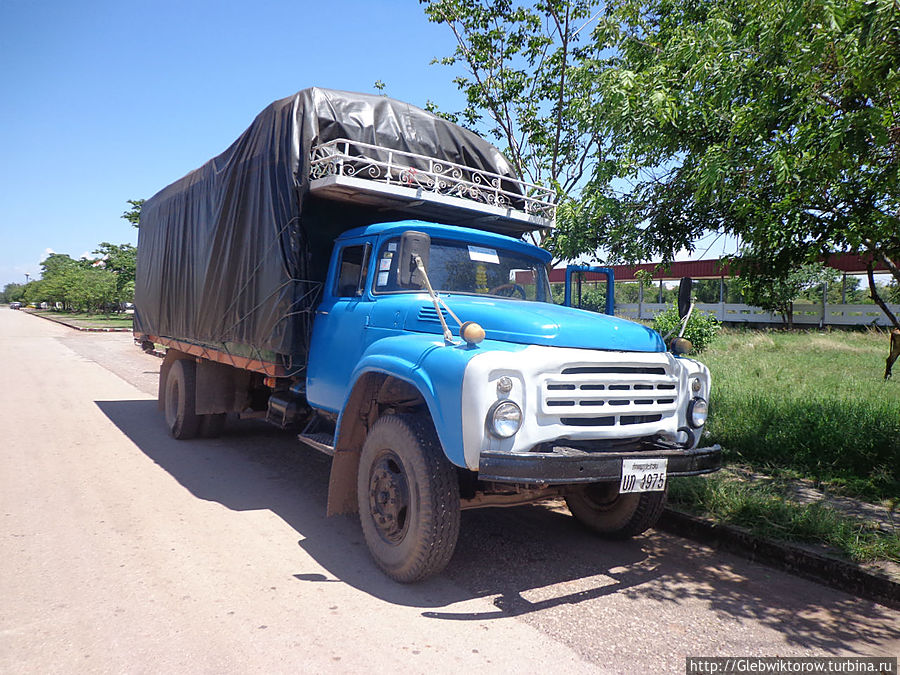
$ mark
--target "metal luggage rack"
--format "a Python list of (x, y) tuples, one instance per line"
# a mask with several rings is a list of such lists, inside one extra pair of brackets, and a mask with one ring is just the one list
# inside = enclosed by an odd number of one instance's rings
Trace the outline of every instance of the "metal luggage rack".
[(556, 195), (553, 190), (513, 178), (434, 158), (346, 139), (337, 139), (313, 146), (310, 158), (310, 192), (326, 198), (372, 205), (383, 208), (411, 212), (418, 217), (519, 235), (533, 230), (553, 227), (556, 209)]

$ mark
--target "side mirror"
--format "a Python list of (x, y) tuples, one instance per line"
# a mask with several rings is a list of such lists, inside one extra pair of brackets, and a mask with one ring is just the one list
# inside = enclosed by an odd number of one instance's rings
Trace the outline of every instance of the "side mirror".
[(680, 280), (678, 295), (678, 313), (680, 318), (682, 319), (689, 313), (691, 305), (692, 281), (691, 277), (684, 277)]
[(398, 283), (402, 288), (422, 288), (423, 280), (417, 269), (414, 258), (417, 254), (421, 258), (423, 265), (427, 268), (429, 259), (430, 247), (430, 236), (425, 233), (414, 231), (405, 231), (401, 237), (399, 246)]

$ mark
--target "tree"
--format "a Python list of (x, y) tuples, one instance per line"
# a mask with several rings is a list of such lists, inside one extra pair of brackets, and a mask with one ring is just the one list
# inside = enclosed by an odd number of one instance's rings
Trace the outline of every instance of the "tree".
[(10, 303), (20, 301), (23, 299), (25, 285), (16, 283), (9, 283), (5, 285), (2, 294), (2, 302)]
[(42, 289), (44, 282), (40, 280), (36, 280), (30, 282), (23, 287), (23, 294), (22, 299), (25, 303), (38, 305), (45, 300)]
[[(597, 3), (587, 0), (539, 0), (528, 6), (515, 4), (509, 0), (420, 0), (430, 21), (448, 26), (458, 43), (454, 53), (434, 61), (447, 66), (461, 65), (466, 73), (452, 80), (467, 98), (464, 110), (443, 116), (471, 127), (483, 127), (502, 147), (521, 178), (538, 185), (556, 187), (562, 204), (557, 216), (561, 229), (551, 249), (564, 256), (574, 247), (566, 240), (567, 232), (578, 233), (572, 226), (580, 213), (573, 200), (584, 177), (598, 169), (604, 145), (603, 134), (594, 121), (598, 84), (594, 68), (601, 54), (601, 46), (588, 39), (586, 27), (591, 24)], [(435, 112), (433, 102), (426, 107)]]
[(40, 282), (33, 282), (34, 286), (29, 283), (27, 292), (28, 302), (37, 304), (42, 302), (67, 304), (67, 294), (72, 286), (76, 282), (72, 271), (90, 264), (86, 261), (76, 261), (66, 254), (50, 253), (41, 263), (42, 274)]
[(886, 293), (889, 300), (894, 303), (900, 303), (900, 281), (893, 281), (888, 288)]
[(776, 312), (780, 314), (783, 322), (793, 328), (793, 301), (803, 292), (820, 286), (825, 282), (834, 279), (836, 275), (834, 271), (820, 264), (807, 264), (785, 275), (776, 271), (768, 271), (762, 262), (752, 275), (738, 279), (746, 302), (769, 312)]
[(131, 206), (131, 208), (123, 213), (121, 217), (131, 223), (133, 227), (138, 228), (139, 225), (141, 209), (145, 201), (144, 199), (130, 200), (126, 200)]
[(69, 284), (65, 297), (68, 304), (80, 311), (88, 311), (92, 310), (101, 311), (116, 303), (117, 290), (116, 277), (115, 273), (107, 269), (90, 267), (78, 267), (70, 269), (67, 273)]
[[(887, 266), (896, 280), (900, 280), (900, 17), (900, 8), (891, 0), (622, 0), (611, 4), (591, 35), (596, 45), (608, 50), (611, 56), (597, 66), (600, 134), (615, 141), (608, 151), (616, 169), (610, 174), (608, 162), (597, 164), (579, 207), (587, 223), (580, 245), (586, 252), (604, 246), (613, 258), (670, 258), (708, 230), (735, 235), (753, 252), (753, 261), (741, 268), (743, 277), (758, 277), (754, 286), (784, 278), (803, 264), (835, 251), (857, 252)], [(633, 186), (626, 194), (610, 200), (610, 175)], [(900, 324), (882, 301), (870, 274), (870, 293), (896, 325)]]
[(136, 262), (136, 247), (130, 244), (115, 245), (108, 242), (102, 242), (93, 253), (99, 256), (104, 262), (105, 269), (116, 274), (116, 300), (121, 303), (133, 302)]
[(73, 259), (68, 255), (53, 252), (49, 254), (40, 264), (42, 271), (42, 279), (45, 279), (62, 274), (67, 269), (83, 264)]

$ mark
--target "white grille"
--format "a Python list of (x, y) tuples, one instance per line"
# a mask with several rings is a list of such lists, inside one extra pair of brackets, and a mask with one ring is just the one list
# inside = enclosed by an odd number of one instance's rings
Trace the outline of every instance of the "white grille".
[(562, 424), (573, 426), (616, 426), (654, 422), (676, 413), (678, 393), (678, 380), (664, 365), (605, 365), (601, 366), (575, 366), (563, 368), (559, 374), (546, 376), (541, 383), (541, 407), (544, 414), (559, 417)]

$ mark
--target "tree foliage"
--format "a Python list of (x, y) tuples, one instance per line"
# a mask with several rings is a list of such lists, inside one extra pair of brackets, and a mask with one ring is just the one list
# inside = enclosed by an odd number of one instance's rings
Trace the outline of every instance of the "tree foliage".
[[(859, 252), (886, 266), (900, 283), (900, 8), (894, 0), (616, 0), (595, 11), (594, 2), (555, 0), (514, 3), (509, 0), (421, 0), (430, 20), (449, 26), (457, 40), (457, 50), (438, 62), (465, 69), (455, 81), (468, 103), (458, 116), (467, 125), (486, 125), (524, 177), (560, 188), (557, 232), (547, 244), (559, 258), (571, 258), (601, 250), (607, 262), (670, 259), (709, 231), (736, 236), (750, 259), (766, 265), (746, 264), (741, 273), (749, 278), (761, 270), (760, 285), (835, 251)], [(881, 298), (873, 281), (869, 289), (877, 303)]]
[(611, 4), (592, 36), (612, 54), (598, 69), (602, 96), (600, 123), (614, 143), (610, 150), (616, 164), (615, 175), (634, 187), (610, 205), (607, 172), (595, 172), (580, 207), (590, 224), (583, 248), (606, 247), (614, 257), (670, 257), (704, 232), (715, 231), (739, 236), (754, 260), (766, 263), (745, 265), (742, 274), (767, 282), (833, 251), (859, 252), (882, 262), (900, 279), (900, 59), (900, 11), (893, 0), (621, 0)]
[(141, 208), (145, 201), (144, 199), (130, 200), (126, 200), (131, 206), (131, 208), (123, 213), (121, 217), (130, 222), (132, 226), (136, 228), (139, 227)]
[(837, 276), (836, 272), (819, 263), (809, 263), (785, 274), (767, 270), (762, 264), (751, 275), (737, 279), (747, 303), (767, 311), (780, 314), (784, 323), (791, 327), (793, 326), (793, 301), (805, 291), (823, 287), (824, 282), (833, 282)]
[(22, 301), (24, 297), (24, 291), (25, 285), (16, 283), (7, 283), (2, 292), (2, 302), (7, 303)]
[(116, 299), (120, 302), (129, 302), (133, 299), (136, 268), (136, 247), (130, 244), (122, 244), (118, 245), (103, 241), (93, 253), (101, 258), (103, 268), (114, 273), (116, 278)]
[[(463, 69), (453, 81), (467, 99), (464, 110), (443, 116), (468, 126), (486, 130), (501, 146), (521, 177), (535, 184), (556, 187), (564, 203), (587, 175), (595, 171), (603, 149), (603, 134), (594, 122), (598, 83), (594, 67), (600, 55), (600, 47), (591, 40), (586, 26), (590, 25), (598, 3), (586, 0), (541, 0), (529, 6), (505, 0), (420, 0), (430, 21), (448, 26), (458, 42), (454, 53), (434, 62)], [(560, 210), (560, 223), (574, 209)]]
[[(66, 254), (50, 253), (41, 263), (41, 278), (24, 285), (7, 284), (1, 295), (9, 302), (18, 300), (33, 304), (45, 303), (83, 311), (108, 311), (112, 309), (121, 309), (124, 305), (133, 302), (136, 264), (136, 247), (130, 244), (115, 244), (102, 241), (92, 253), (96, 258), (75, 260)], [(133, 207), (121, 216), (137, 227), (143, 200), (127, 200)]]

